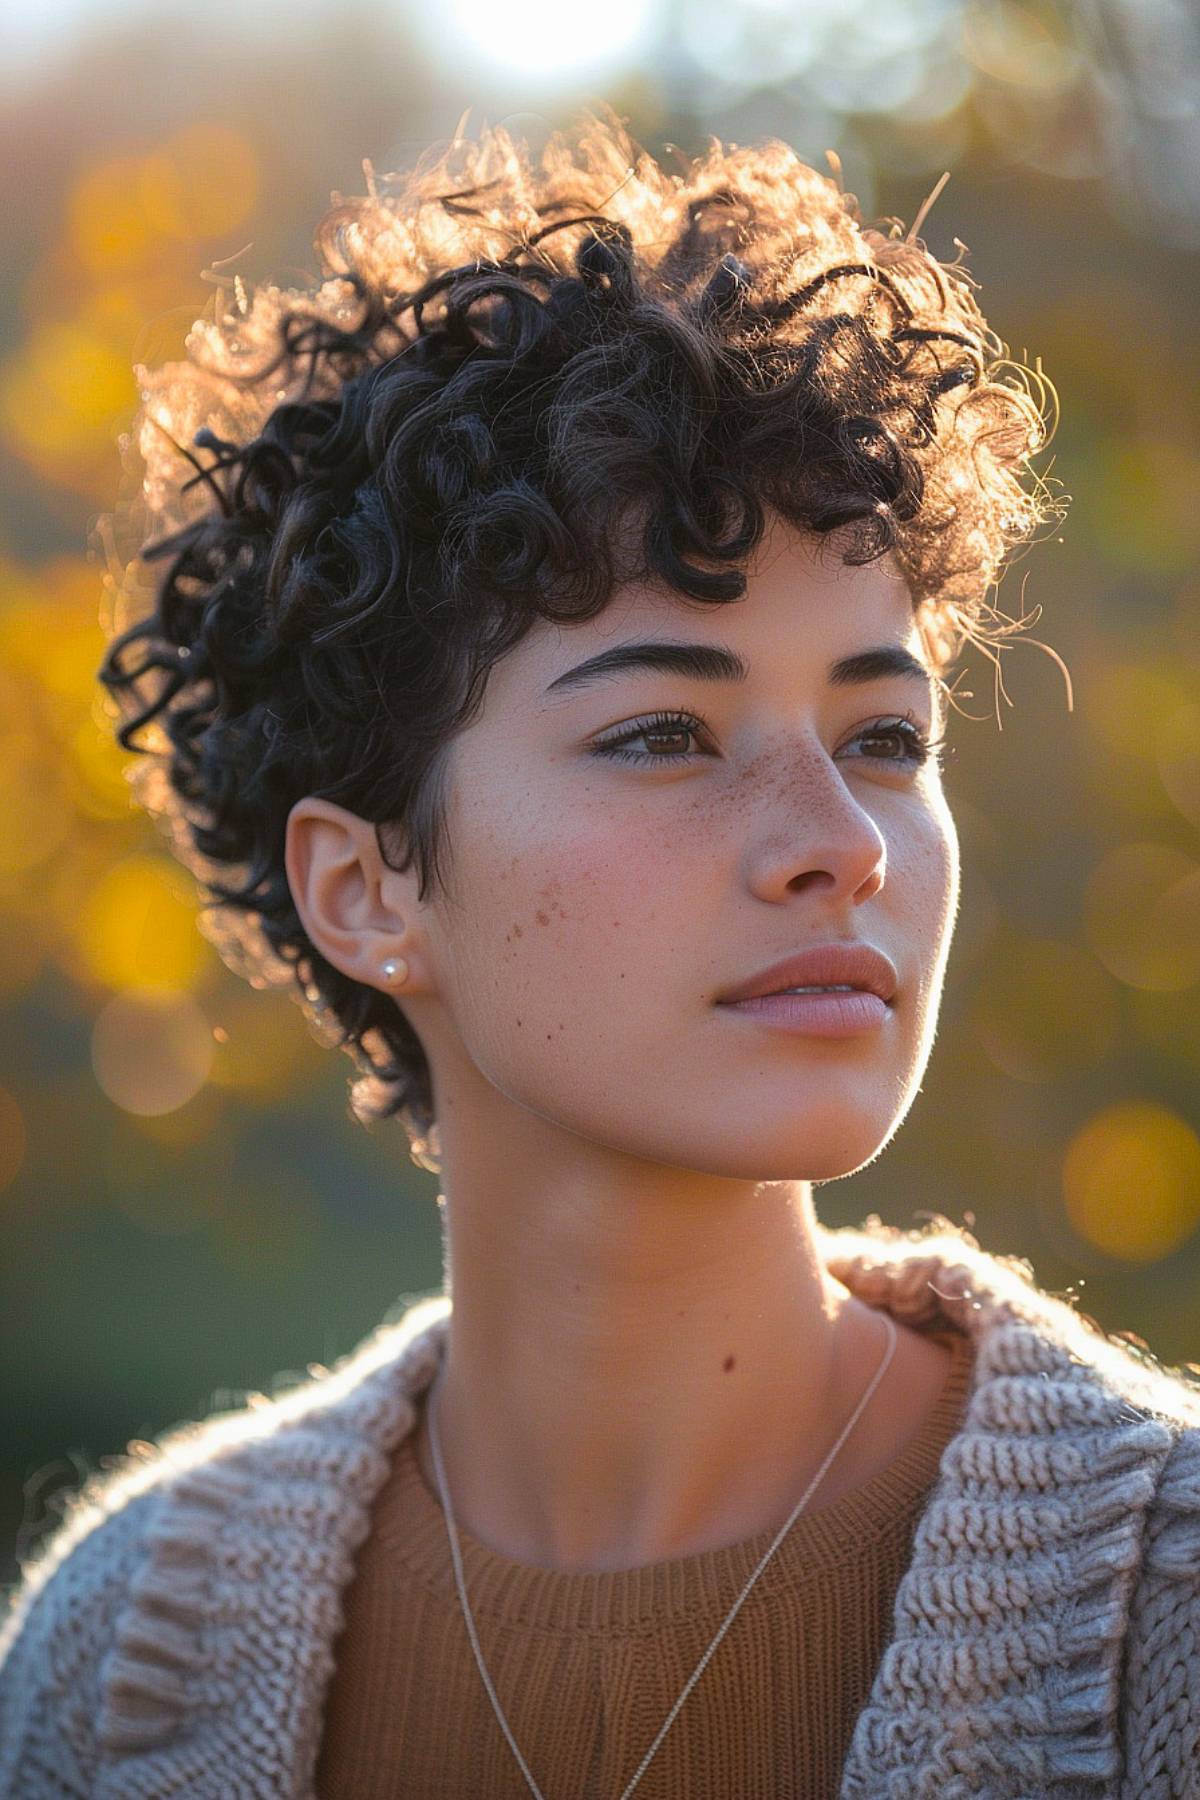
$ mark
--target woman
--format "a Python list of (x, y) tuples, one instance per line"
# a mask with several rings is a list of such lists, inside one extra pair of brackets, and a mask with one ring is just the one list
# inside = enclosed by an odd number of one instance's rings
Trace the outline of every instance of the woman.
[(143, 751), (138, 788), (214, 901), (208, 929), (232, 967), (289, 986), (317, 1026), (357, 1058), (359, 1118), (403, 1117), (415, 1159), (441, 1172), (447, 1284), (295, 1390), (169, 1434), (90, 1486), (14, 1599), (0, 1672), (0, 1790), (10, 1795), (503, 1796), (1155, 1796), (1200, 1796), (1200, 1438), (1194, 1393), (937, 1213), (919, 1230), (822, 1228), (812, 1189), (870, 1164), (908, 1113), (929, 1059), (959, 893), (958, 846), (938, 767), (952, 657), (978, 629), (1005, 557), (1055, 511), (1043, 485), (1022, 486), (1044, 422), (957, 269), (942, 267), (915, 237), (862, 227), (854, 200), (778, 145), (710, 153), (669, 177), (608, 116), (553, 141), (538, 166), (499, 130), (329, 213), (318, 238), (329, 279), (308, 298), (268, 288), (192, 334), (188, 362), (145, 372), (141, 422), (143, 562), (171, 558), (151, 602), (116, 634), (101, 675), (125, 707), (121, 743)]

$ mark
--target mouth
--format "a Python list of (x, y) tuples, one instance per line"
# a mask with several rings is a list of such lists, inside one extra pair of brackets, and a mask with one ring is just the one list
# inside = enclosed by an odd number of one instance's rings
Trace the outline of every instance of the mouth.
[(876, 1030), (888, 1020), (893, 1010), (892, 1005), (873, 992), (853, 987), (834, 989), (774, 992), (720, 1003), (721, 1009), (732, 1015), (740, 1015), (749, 1022), (811, 1037), (839, 1038), (856, 1036)]
[(895, 967), (883, 953), (863, 941), (842, 941), (806, 948), (756, 973), (717, 996), (717, 1004), (736, 1005), (752, 1000), (789, 994), (801, 998), (867, 994), (889, 1007), (899, 987)]

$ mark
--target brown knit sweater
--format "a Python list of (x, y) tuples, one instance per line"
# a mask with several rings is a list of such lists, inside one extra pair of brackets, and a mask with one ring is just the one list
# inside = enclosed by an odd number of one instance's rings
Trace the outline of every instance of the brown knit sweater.
[[(637, 1785), (637, 1800), (831, 1800), (857, 1718), (872, 1685), (916, 1525), (944, 1448), (961, 1424), (971, 1374), (971, 1338), (952, 1330), (937, 1336), (954, 1352), (947, 1379), (934, 1408), (893, 1464), (831, 1505), (802, 1512), (760, 1577)], [(667, 1715), (778, 1527), (737, 1544), (625, 1571), (565, 1572), (518, 1563), (485, 1547), (459, 1526), (464, 1579), (486, 1665), (518, 1745), (546, 1800), (618, 1800)], [(480, 1679), (460, 1609), (443, 1514), (415, 1456), (415, 1432), (403, 1440), (371, 1512), (371, 1529), (357, 1556), (325, 1714), (317, 1778), (319, 1800), (528, 1800), (529, 1790)]]

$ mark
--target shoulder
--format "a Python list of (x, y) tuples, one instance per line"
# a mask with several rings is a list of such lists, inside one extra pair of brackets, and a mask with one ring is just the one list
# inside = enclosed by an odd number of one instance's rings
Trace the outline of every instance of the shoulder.
[(1123, 1799), (1153, 1794), (1163, 1800), (1200, 1800), (1200, 1391), (1192, 1374), (1165, 1365), (1137, 1338), (1108, 1337), (1098, 1372), (1102, 1387), (1125, 1404), (1131, 1443), (1138, 1432), (1158, 1432), (1159, 1443), (1147, 1442), (1141, 1469), (1148, 1491), (1136, 1558), (1125, 1574), (1125, 1601), (1119, 1701)]
[(88, 1480), (66, 1506), (62, 1523), (29, 1561), (0, 1621), (0, 1793), (14, 1800), (41, 1800), (52, 1774), (56, 1794), (92, 1796), (94, 1776), (106, 1753), (130, 1753), (166, 1741), (202, 1697), (198, 1676), (211, 1658), (215, 1622), (229, 1613), (228, 1591), (247, 1590), (240, 1602), (252, 1618), (263, 1596), (245, 1567), (246, 1547), (345, 1531), (338, 1514), (356, 1520), (387, 1467), (387, 1453), (413, 1423), (412, 1391), (432, 1376), (450, 1303), (442, 1297), (409, 1307), (398, 1321), (385, 1322), (332, 1370), (311, 1366), (307, 1380), (278, 1377), (276, 1396), (252, 1395), (238, 1408), (164, 1431), (154, 1443), (139, 1443)]
[(113, 1640), (115, 1621), (146, 1560), (146, 1535), (156, 1504), (152, 1492), (124, 1492), (118, 1483), (105, 1501), (77, 1496), (71, 1512), (38, 1557), (24, 1565), (21, 1583), (10, 1597), (0, 1629), (0, 1792), (17, 1800), (32, 1800), (44, 1792), (50, 1769), (66, 1794), (91, 1794), (96, 1765), (102, 1660)]
[(1051, 1383), (1105, 1397), (1130, 1420), (1158, 1418), (1169, 1432), (1200, 1423), (1200, 1379), (1163, 1364), (1133, 1332), (1108, 1332), (1070, 1298), (1039, 1287), (1029, 1258), (984, 1249), (970, 1231), (937, 1212), (913, 1229), (886, 1225), (873, 1213), (859, 1227), (817, 1227), (826, 1269), (856, 1296), (933, 1339), (949, 1333), (966, 1334), (983, 1370), (1014, 1380), (1027, 1375), (1036, 1384)]
[[(930, 1616), (958, 1635), (965, 1603), (981, 1648), (974, 1667), (1009, 1668), (1014, 1640), (1021, 1648), (1022, 1706), (1040, 1692), (1056, 1758), (1070, 1758), (1071, 1773), (1123, 1771), (1112, 1800), (1200, 1800), (1200, 1389), (1192, 1366), (1169, 1367), (1131, 1332), (1108, 1332), (1069, 1299), (1039, 1287), (1028, 1259), (985, 1252), (971, 1235), (937, 1215), (925, 1229), (904, 1232), (871, 1219), (860, 1231), (829, 1233), (833, 1272), (862, 1297), (921, 1327), (953, 1327), (972, 1339), (973, 1365), (965, 1422), (942, 1456), (940, 1483), (915, 1535), (914, 1558), (899, 1594), (896, 1637), (887, 1654), (904, 1707), (924, 1657), (932, 1673), (919, 1702), (936, 1719), (942, 1686), (958, 1673), (953, 1659), (929, 1656)], [(862, 1792), (868, 1793), (877, 1756), (888, 1748), (889, 1717), (876, 1713), (861, 1725)], [(1028, 1783), (1027, 1740), (1018, 1735), (1011, 1745), (1018, 1780)], [(1002, 1736), (989, 1749), (1008, 1751)]]
[(1122, 1694), (1124, 1752), (1129, 1794), (1159, 1793), (1167, 1800), (1200, 1800), (1200, 1424), (1183, 1423), (1163, 1463), (1147, 1515), (1141, 1561), (1131, 1595)]

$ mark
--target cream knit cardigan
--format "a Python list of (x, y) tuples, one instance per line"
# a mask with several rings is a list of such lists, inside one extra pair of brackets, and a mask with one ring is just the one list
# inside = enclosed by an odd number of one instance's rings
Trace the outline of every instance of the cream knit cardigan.
[[(836, 1800), (1200, 1800), (1200, 1390), (1036, 1285), (1029, 1262), (985, 1252), (971, 1235), (940, 1216), (912, 1232), (884, 1226), (873, 1214), (860, 1229), (819, 1229), (826, 1267), (860, 1299), (912, 1324), (967, 1330), (977, 1351), (962, 1427), (945, 1448), (896, 1597), (891, 1634), (854, 1731)], [(368, 1510), (444, 1349), (449, 1296), (415, 1303), (329, 1371), (313, 1366), (303, 1384), (133, 1447), (122, 1465), (94, 1477), (17, 1590), (0, 1635), (0, 1794), (8, 1800), (167, 1800), (312, 1800), (323, 1707), (355, 1552), (368, 1531)]]

